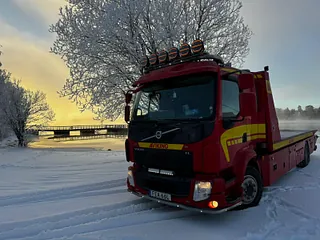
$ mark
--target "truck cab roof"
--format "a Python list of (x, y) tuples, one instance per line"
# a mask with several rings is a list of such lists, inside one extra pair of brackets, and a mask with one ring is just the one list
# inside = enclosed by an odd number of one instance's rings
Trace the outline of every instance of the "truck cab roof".
[(214, 73), (220, 72), (221, 74), (233, 72), (240, 71), (240, 69), (234, 68), (224, 63), (222, 59), (218, 56), (211, 55), (206, 53), (201, 54), (184, 58), (165, 64), (160, 64), (153, 66), (146, 67), (142, 70), (143, 74), (132, 86), (136, 87), (153, 82), (166, 79), (185, 75), (189, 75), (197, 73), (216, 72)]

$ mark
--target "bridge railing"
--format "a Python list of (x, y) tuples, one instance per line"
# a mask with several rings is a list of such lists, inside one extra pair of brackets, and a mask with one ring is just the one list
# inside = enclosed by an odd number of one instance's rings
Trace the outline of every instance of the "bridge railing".
[(127, 125), (122, 125), (118, 124), (120, 125), (85, 125), (67, 126), (44, 126), (33, 130), (42, 131), (69, 131), (86, 130), (96, 130), (115, 129), (126, 129), (127, 127)]

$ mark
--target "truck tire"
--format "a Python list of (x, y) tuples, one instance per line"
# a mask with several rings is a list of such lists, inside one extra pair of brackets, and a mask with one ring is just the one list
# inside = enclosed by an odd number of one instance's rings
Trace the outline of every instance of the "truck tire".
[(258, 205), (261, 199), (263, 191), (263, 185), (262, 178), (260, 173), (255, 167), (249, 166), (248, 166), (246, 170), (245, 176), (242, 185), (243, 191), (242, 204), (238, 209), (240, 210), (256, 206)]
[(304, 160), (300, 162), (297, 166), (299, 168), (303, 168), (309, 165), (310, 161), (310, 155), (309, 146), (307, 142), (305, 143), (304, 156)]

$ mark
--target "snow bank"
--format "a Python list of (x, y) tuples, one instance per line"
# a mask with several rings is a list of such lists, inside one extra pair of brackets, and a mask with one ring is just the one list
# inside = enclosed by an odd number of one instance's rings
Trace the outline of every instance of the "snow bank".
[(0, 140), (0, 148), (14, 147), (17, 146), (18, 142), (17, 138), (14, 136), (11, 136), (7, 137), (2, 140)]

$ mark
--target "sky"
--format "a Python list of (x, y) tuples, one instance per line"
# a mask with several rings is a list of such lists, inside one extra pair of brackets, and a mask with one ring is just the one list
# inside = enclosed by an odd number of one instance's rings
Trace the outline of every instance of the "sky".
[[(276, 107), (287, 108), (296, 108), (299, 104), (303, 107), (310, 104), (320, 108), (318, 67), (320, 56), (320, 0), (243, 0), (243, 6), (241, 13), (244, 18), (245, 23), (249, 25), (254, 34), (249, 42), (250, 52), (245, 59), (244, 68), (254, 71), (263, 70), (264, 66), (268, 65), (270, 69), (270, 79)], [(60, 98), (57, 93), (62, 87), (69, 74), (68, 69), (60, 58), (49, 51), (56, 36), (48, 31), (49, 25), (55, 23), (58, 18), (59, 7), (65, 4), (65, 0), (0, 0), (0, 44), (4, 53), (1, 57), (2, 66), (12, 73), (14, 77), (21, 79), (24, 86), (29, 89), (40, 90), (46, 93), (48, 102), (56, 113), (56, 120), (53, 124), (58, 125), (81, 124), (100, 124), (92, 119), (93, 115), (89, 112), (81, 113), (75, 104), (71, 102), (66, 98)]]

